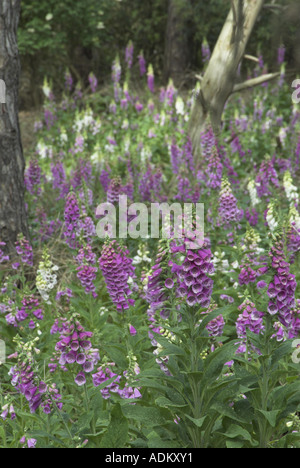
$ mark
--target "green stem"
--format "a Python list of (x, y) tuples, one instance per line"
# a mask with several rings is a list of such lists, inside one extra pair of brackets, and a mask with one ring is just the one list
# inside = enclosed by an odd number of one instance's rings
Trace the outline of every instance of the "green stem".
[(6, 435), (5, 422), (2, 427), (3, 427), (3, 448), (8, 448), (7, 444)]
[[(263, 412), (268, 410), (268, 386), (269, 380), (266, 373), (265, 363), (263, 363), (262, 369), (263, 373), (263, 376), (261, 384), (262, 400), (261, 404)], [(267, 428), (268, 424), (264, 417), (264, 419), (261, 430), (260, 439), (261, 448), (267, 448)]]
[[(198, 372), (198, 357), (200, 352), (197, 348), (195, 337), (195, 331), (196, 325), (195, 320), (196, 314), (189, 313), (190, 335), (189, 339), (191, 343), (191, 372)], [(201, 417), (201, 407), (202, 407), (200, 395), (200, 390), (198, 382), (196, 377), (192, 376), (190, 383), (193, 400), (193, 407), (192, 411), (193, 415), (193, 418), (198, 419)], [(192, 435), (193, 445), (194, 448), (200, 448), (201, 444), (201, 431), (198, 427), (193, 429), (191, 435)]]
[(71, 442), (72, 440), (73, 442), (73, 437), (68, 426), (65, 421), (61, 414), (61, 413), (57, 407), (56, 403), (52, 398), (50, 393), (49, 396), (57, 413), (65, 428), (69, 436)]
[(85, 382), (84, 387), (85, 398), (86, 408), (87, 413), (89, 409), (88, 398), (87, 386)]

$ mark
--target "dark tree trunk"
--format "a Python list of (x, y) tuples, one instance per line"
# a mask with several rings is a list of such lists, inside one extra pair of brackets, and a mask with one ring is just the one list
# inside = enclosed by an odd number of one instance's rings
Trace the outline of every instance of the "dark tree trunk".
[(28, 239), (28, 229), (24, 199), (24, 159), (20, 131), (18, 115), (18, 92), (19, 84), (20, 66), (17, 42), (17, 29), (20, 12), (20, 4), (21, 0), (0, 0), (0, 78), (6, 83), (6, 104), (0, 105), (0, 239), (7, 243), (8, 251), (14, 252), (14, 244), (19, 233), (23, 233)]
[(188, 0), (169, 0), (167, 29), (166, 34), (164, 69), (164, 79), (166, 83), (170, 78), (173, 80), (176, 87), (180, 86), (185, 71), (188, 65), (189, 61), (188, 30), (187, 24), (188, 20), (188, 14), (190, 5)]

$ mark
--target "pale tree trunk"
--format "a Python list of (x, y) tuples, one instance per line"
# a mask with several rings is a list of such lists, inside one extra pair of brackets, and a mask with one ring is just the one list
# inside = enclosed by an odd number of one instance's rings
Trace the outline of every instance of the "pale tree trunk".
[(171, 78), (174, 82), (175, 86), (179, 87), (185, 71), (188, 65), (189, 57), (188, 34), (187, 27), (188, 13), (190, 5), (189, 0), (169, 0), (168, 13), (168, 18), (165, 43), (164, 71), (163, 75), (166, 82)]
[(238, 67), (245, 53), (246, 47), (256, 22), (263, 6), (265, 0), (231, 0), (232, 6), (216, 45), (201, 84), (201, 89), (196, 99), (192, 113), (190, 123), (190, 134), (192, 141), (194, 151), (196, 158), (200, 151), (201, 134), (205, 127), (206, 121), (208, 118), (216, 136), (219, 134), (221, 125), (222, 116), (226, 102), (235, 88)]
[(20, 12), (20, 0), (0, 0), (0, 78), (5, 82), (6, 88), (5, 104), (0, 105), (0, 240), (6, 242), (9, 252), (14, 252), (14, 244), (19, 233), (23, 233), (28, 238), (28, 230), (24, 200), (24, 161), (18, 116), (18, 94), (20, 66), (17, 42), (17, 29)]

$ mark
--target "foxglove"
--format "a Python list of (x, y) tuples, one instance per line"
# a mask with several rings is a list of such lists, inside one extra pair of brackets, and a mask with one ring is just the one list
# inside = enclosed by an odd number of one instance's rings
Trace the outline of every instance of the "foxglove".
[(276, 233), (275, 238), (270, 253), (271, 264), (274, 274), (273, 281), (269, 284), (268, 291), (269, 300), (268, 309), (268, 313), (272, 316), (278, 317), (280, 323), (287, 327), (291, 320), (292, 311), (295, 307), (295, 293), (297, 284), (295, 276), (290, 273), (290, 266), (286, 258), (285, 254), (283, 237), (282, 233)]
[(140, 73), (141, 76), (144, 76), (147, 72), (146, 64), (146, 60), (145, 59), (142, 51), (141, 51), (138, 57), (139, 61)]
[(238, 223), (241, 219), (243, 215), (243, 211), (239, 209), (237, 204), (237, 200), (233, 194), (230, 183), (227, 178), (223, 178), (221, 188), (219, 199), (219, 214), (220, 224), (228, 228), (233, 224)]
[(99, 259), (99, 265), (104, 277), (108, 291), (113, 302), (116, 306), (118, 311), (123, 311), (134, 304), (134, 300), (130, 298), (132, 292), (128, 284), (128, 280), (134, 276), (135, 267), (133, 266), (132, 261), (129, 256), (129, 252), (126, 248), (122, 249), (115, 241), (111, 241), (103, 246), (101, 256)]
[(22, 263), (29, 266), (33, 266), (33, 251), (31, 246), (28, 240), (21, 234), (18, 234), (18, 239), (15, 245), (16, 245), (16, 251), (17, 253), (21, 258)]
[[(50, 371), (53, 372), (57, 369), (57, 363), (64, 371), (68, 371), (70, 365), (72, 370), (72, 371), (76, 373), (75, 382), (78, 386), (84, 385), (86, 381), (86, 375), (92, 372), (95, 366), (100, 359), (98, 349), (93, 349), (90, 339), (93, 335), (92, 331), (88, 333), (76, 318), (76, 316), (72, 316), (69, 321), (63, 321), (62, 326), (62, 331), (58, 342), (55, 347), (56, 354), (49, 366)], [(55, 361), (58, 362), (54, 364)]]
[(76, 242), (78, 224), (80, 216), (80, 210), (77, 198), (74, 192), (72, 190), (67, 197), (64, 214), (65, 228), (64, 234), (64, 238), (69, 247), (74, 249), (77, 245), (77, 240)]
[(274, 167), (273, 161), (269, 158), (262, 162), (259, 171), (258, 175), (256, 178), (257, 195), (261, 198), (265, 196), (269, 196), (272, 194), (271, 190), (272, 186), (279, 188), (280, 186), (277, 173)]
[(11, 383), (19, 393), (23, 394), (28, 402), (31, 413), (35, 413), (40, 406), (42, 408), (44, 413), (48, 414), (54, 411), (54, 404), (60, 411), (62, 408), (62, 403), (61, 396), (54, 385), (48, 387), (45, 383), (40, 380), (33, 367), (34, 363), (29, 360), (26, 362), (19, 361), (18, 364), (10, 369), (9, 374), (11, 377)]
[[(237, 335), (241, 340), (239, 347), (236, 352), (239, 353), (237, 354), (246, 352), (247, 348), (247, 330), (253, 333), (258, 334), (263, 333), (265, 329), (263, 321), (264, 315), (263, 313), (258, 311), (255, 307), (255, 304), (248, 299), (246, 299), (239, 307), (240, 314), (237, 319), (236, 323), (236, 327)], [(250, 343), (251, 348), (258, 352), (260, 351), (256, 350)]]
[(40, 195), (42, 190), (41, 187), (41, 181), (42, 173), (37, 160), (33, 160), (31, 161), (30, 161), (28, 169), (26, 170), (24, 178), (25, 182), (26, 189), (28, 190), (30, 194), (34, 196), (38, 196)]
[(220, 156), (219, 155), (216, 147), (215, 147), (212, 152), (208, 159), (207, 168), (205, 172), (207, 179), (207, 186), (213, 189), (219, 188), (221, 186), (222, 180), (223, 167)]
[(1, 248), (1, 247), (5, 247), (6, 245), (6, 243), (4, 242), (0, 242), (0, 265), (1, 263), (9, 261), (9, 259), (10, 259), (8, 255), (5, 255), (4, 251)]

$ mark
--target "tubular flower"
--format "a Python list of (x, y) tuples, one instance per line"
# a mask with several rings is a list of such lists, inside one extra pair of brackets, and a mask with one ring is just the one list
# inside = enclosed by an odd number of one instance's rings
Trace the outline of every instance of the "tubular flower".
[(134, 304), (134, 300), (129, 298), (132, 293), (129, 287), (128, 282), (129, 279), (134, 277), (135, 268), (132, 263), (132, 261), (129, 257), (129, 251), (126, 249), (123, 250), (115, 241), (111, 241), (103, 246), (101, 257), (99, 259), (99, 265), (105, 280), (109, 294), (118, 311), (122, 311), (129, 308), (130, 306)]
[(206, 242), (203, 247), (197, 251), (193, 250), (186, 250), (185, 259), (182, 265), (181, 271), (179, 273), (180, 284), (177, 291), (180, 296), (186, 298), (186, 302), (188, 306), (192, 307), (198, 304), (202, 307), (205, 308), (209, 307), (213, 288), (213, 280), (207, 275), (213, 273), (214, 269), (212, 261), (212, 254), (207, 242)]
[(113, 372), (111, 368), (115, 366), (115, 363), (108, 363), (107, 366), (103, 365), (98, 368), (96, 373), (92, 375), (93, 381), (94, 386), (97, 387), (101, 385), (105, 382), (114, 378), (115, 376), (115, 379), (105, 387), (101, 391), (102, 397), (105, 399), (109, 399), (111, 395), (110, 396), (110, 392), (115, 393), (119, 392), (119, 387), (121, 376)]
[(77, 257), (76, 255), (76, 260), (79, 265), (87, 264), (93, 266), (96, 262), (96, 255), (97, 254), (93, 253), (92, 248), (90, 244), (86, 244), (88, 245), (82, 246), (79, 250)]
[(90, 73), (88, 78), (90, 86), (92, 93), (95, 93), (97, 89), (98, 83), (98, 81), (96, 77), (93, 73)]
[(22, 322), (26, 320), (29, 316), (31, 319), (29, 325), (30, 329), (35, 328), (35, 319), (39, 320), (43, 320), (43, 311), (40, 307), (39, 302), (39, 300), (32, 295), (28, 296), (24, 296), (22, 300), (22, 306), (21, 308), (17, 310), (15, 317), (17, 322)]
[(202, 43), (202, 60), (204, 64), (208, 62), (209, 62), (211, 55), (211, 51), (208, 43), (206, 39), (204, 39)]
[(146, 299), (150, 307), (149, 310), (149, 314), (154, 317), (156, 312), (160, 312), (161, 318), (165, 319), (168, 317), (168, 313), (165, 307), (166, 303), (169, 299), (170, 294), (170, 290), (174, 288), (174, 282), (171, 277), (171, 268), (168, 267), (169, 256), (169, 252), (166, 240), (162, 238), (159, 242), (159, 247), (155, 262), (147, 279), (147, 283), (145, 287), (146, 295)]
[(26, 446), (30, 449), (36, 448), (37, 440), (33, 438), (26, 439), (26, 437), (24, 436), (20, 439), (20, 443), (23, 447), (21, 448), (26, 448)]
[(119, 177), (112, 179), (111, 182), (110, 181), (107, 192), (107, 202), (112, 204), (119, 203), (119, 196), (125, 193), (122, 184), (121, 177)]
[(278, 216), (276, 210), (276, 205), (275, 201), (272, 200), (268, 205), (268, 207), (266, 215), (266, 220), (271, 231), (272, 232), (273, 232), (277, 229), (278, 225)]
[(290, 208), (289, 219), (289, 225), (287, 229), (287, 248), (290, 253), (290, 258), (289, 260), (291, 264), (295, 263), (296, 255), (300, 250), (300, 216), (298, 212), (294, 206)]
[(257, 189), (256, 184), (254, 180), (250, 180), (247, 186), (248, 191), (250, 196), (251, 202), (251, 204), (253, 208), (258, 204), (260, 203), (260, 199), (258, 197), (257, 193)]
[(196, 233), (187, 233), (182, 245), (178, 245), (174, 242), (171, 247), (171, 253), (180, 253), (180, 264), (176, 264), (171, 261), (169, 263), (172, 267), (172, 271), (176, 274), (178, 283), (177, 292), (177, 296), (187, 303), (190, 308), (198, 304), (203, 308), (208, 308), (210, 304), (213, 287), (213, 280), (208, 276), (214, 273), (214, 265), (212, 259), (212, 254), (210, 248), (210, 243), (208, 239), (204, 239), (200, 248), (196, 246), (197, 238), (195, 241)]
[(104, 364), (99, 367), (96, 374), (93, 374), (93, 381), (95, 388), (112, 379), (113, 379), (107, 386), (101, 389), (101, 394), (104, 399), (109, 399), (111, 396), (111, 394), (118, 394), (123, 399), (131, 399), (140, 398), (141, 394), (138, 387), (135, 386), (136, 380), (135, 376), (139, 374), (140, 370), (135, 361), (133, 367), (130, 365), (128, 370), (123, 372), (123, 376), (126, 380), (125, 386), (121, 384), (122, 375), (118, 375), (112, 371), (112, 368), (115, 367), (115, 362)]
[(216, 147), (215, 147), (209, 157), (206, 171), (207, 181), (207, 186), (213, 189), (221, 187), (222, 179), (223, 167), (220, 156), (219, 155)]
[(47, 386), (44, 382), (40, 380), (34, 369), (34, 362), (29, 351), (29, 358), (25, 361), (19, 360), (16, 366), (12, 367), (9, 372), (11, 379), (11, 384), (17, 389), (19, 393), (23, 394), (28, 402), (31, 413), (35, 413), (38, 408), (41, 407), (44, 413), (49, 414), (54, 410), (54, 404), (60, 411), (62, 408), (62, 404), (61, 397), (54, 384), (51, 386)]
[(129, 42), (126, 48), (125, 53), (125, 61), (129, 69), (131, 69), (132, 68), (133, 60), (134, 47), (132, 41), (129, 41)]
[[(62, 370), (67, 371), (69, 366), (72, 366), (72, 368), (77, 374), (75, 378), (75, 383), (79, 386), (85, 385), (86, 379), (86, 374), (91, 373), (99, 360), (100, 359), (98, 349), (93, 349), (90, 339), (94, 334), (91, 332), (87, 332), (74, 315), (69, 321), (64, 321), (62, 324), (60, 337), (55, 347), (56, 355), (56, 359)], [(58, 365), (53, 363), (55, 359), (52, 358), (52, 362), (49, 366), (50, 371), (54, 372)]]
[(274, 273), (273, 281), (269, 284), (268, 293), (269, 298), (268, 313), (273, 316), (274, 314), (278, 318), (281, 324), (288, 328), (292, 320), (293, 312), (292, 312), (295, 307), (295, 293), (297, 284), (295, 275), (291, 274), (289, 264), (286, 260), (284, 249), (283, 234), (277, 234), (269, 255), (270, 256)]
[(144, 76), (147, 72), (146, 64), (146, 60), (145, 59), (142, 51), (141, 51), (138, 57), (139, 62), (140, 74), (142, 76)]
[(28, 240), (21, 234), (20, 234), (16, 243), (16, 251), (17, 253), (21, 258), (22, 263), (29, 266), (33, 266), (33, 251), (31, 246)]
[(93, 297), (97, 297), (96, 291), (95, 293), (96, 288), (93, 282), (96, 280), (96, 276), (98, 269), (97, 267), (94, 267), (90, 265), (80, 265), (77, 269), (77, 276), (85, 290), (86, 294), (92, 293)]
[(65, 225), (64, 237), (69, 247), (74, 249), (77, 245), (76, 239), (77, 233), (78, 224), (80, 216), (80, 209), (78, 203), (77, 197), (73, 191), (68, 194), (66, 202), (64, 215)]
[[(146, 301), (148, 302), (149, 306), (147, 313), (149, 324), (149, 330), (148, 335), (151, 341), (152, 346), (157, 347), (152, 354), (158, 355), (162, 349), (156, 339), (156, 335), (163, 335), (164, 331), (158, 322), (158, 318), (165, 320), (167, 320), (169, 313), (166, 307), (172, 289), (176, 290), (175, 283), (172, 277), (171, 268), (168, 268), (169, 254), (169, 250), (165, 240), (159, 240), (159, 247), (154, 266), (147, 276), (144, 282), (145, 284)], [(155, 360), (159, 365), (161, 369), (166, 375), (170, 375), (167, 366), (169, 358), (168, 356), (160, 357)], [(160, 315), (157, 317), (157, 312)]]
[(1, 409), (2, 413), (0, 415), (1, 418), (5, 421), (8, 416), (9, 414), (12, 421), (15, 419), (16, 419), (16, 414), (14, 408), (12, 404), (5, 404)]
[[(210, 337), (215, 338), (221, 336), (222, 336), (225, 324), (224, 316), (221, 313), (220, 315), (210, 321), (206, 327)], [(217, 304), (213, 303), (209, 306), (209, 307), (207, 311), (201, 313), (204, 314), (208, 314), (218, 308)]]
[(39, 264), (39, 268), (37, 272), (36, 283), (37, 288), (44, 301), (49, 302), (49, 293), (53, 290), (57, 283), (57, 277), (56, 273), (59, 269), (58, 265), (54, 265), (50, 259), (50, 256), (46, 248), (43, 254), (42, 260)]
[(297, 187), (293, 184), (293, 180), (290, 171), (286, 171), (284, 175), (283, 184), (284, 189), (288, 200), (291, 206), (292, 206), (299, 203), (299, 196)]
[(9, 261), (9, 257), (7, 254), (6, 256), (4, 252), (1, 248), (1, 247), (5, 247), (6, 245), (6, 243), (2, 242), (0, 242), (0, 260), (0, 264), (4, 262)]
[(246, 285), (250, 283), (254, 283), (259, 277), (266, 273), (268, 268), (266, 264), (266, 259), (263, 255), (264, 249), (260, 248), (259, 244), (261, 240), (259, 235), (257, 233), (252, 227), (248, 227), (244, 239), (242, 247), (245, 255), (240, 267), (241, 269), (239, 276), (239, 285)]
[(233, 194), (230, 183), (227, 178), (223, 178), (222, 181), (221, 190), (219, 200), (219, 216), (221, 225), (229, 227), (232, 223), (236, 223), (242, 219), (243, 213), (237, 206), (237, 200)]
[(25, 173), (24, 179), (26, 188), (32, 196), (33, 195), (38, 196), (41, 194), (42, 190), (40, 184), (41, 186), (41, 179), (42, 173), (37, 160), (31, 160), (28, 168)]
[(148, 67), (148, 72), (147, 77), (148, 83), (148, 87), (151, 93), (154, 93), (154, 75), (153, 66), (150, 64)]
[(246, 345), (247, 341), (247, 330), (251, 331), (252, 333), (259, 334), (264, 332), (264, 328), (263, 320), (264, 314), (256, 310), (255, 305), (248, 299), (246, 299), (239, 308), (240, 314), (236, 322), (236, 329), (238, 338), (242, 340), (239, 344), (239, 349), (238, 347), (237, 353), (242, 353), (246, 351), (247, 347)]
[(256, 181), (257, 193), (260, 198), (271, 195), (270, 187), (271, 189), (272, 185), (277, 188), (280, 186), (277, 173), (274, 167), (273, 161), (269, 157), (264, 161), (263, 161), (260, 167), (258, 177), (257, 175)]

